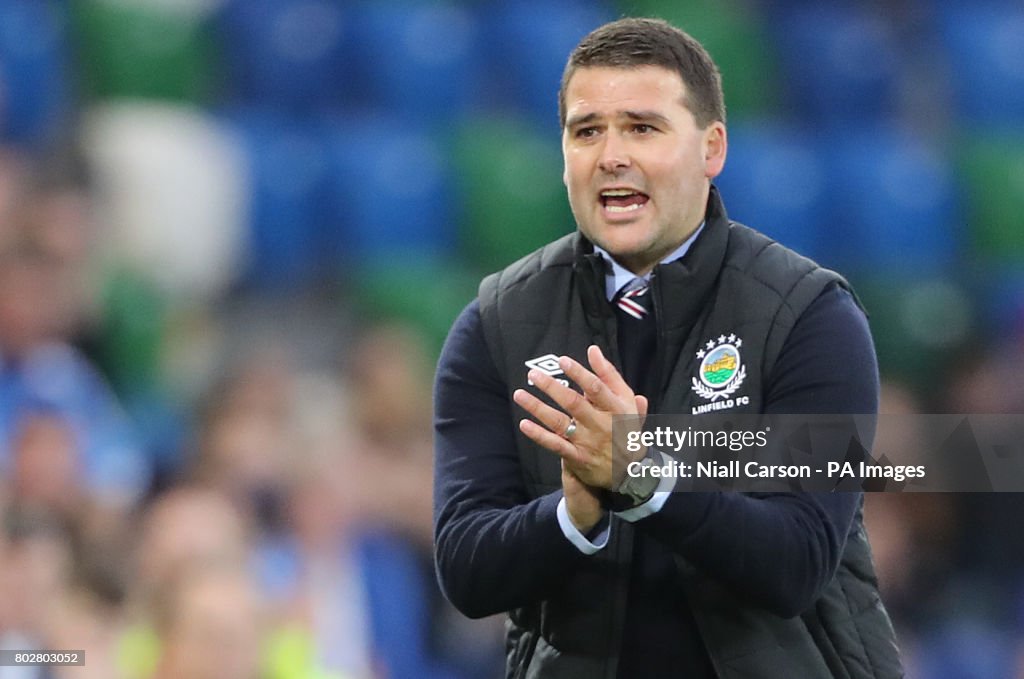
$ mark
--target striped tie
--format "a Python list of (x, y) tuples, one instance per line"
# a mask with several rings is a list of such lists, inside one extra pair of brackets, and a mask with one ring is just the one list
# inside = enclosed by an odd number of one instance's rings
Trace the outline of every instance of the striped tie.
[(618, 350), (623, 378), (639, 393), (650, 393), (653, 383), (651, 374), (657, 347), (657, 330), (655, 320), (656, 311), (652, 305), (654, 293), (649, 291), (649, 283), (638, 277), (626, 285), (614, 301), (616, 306)]
[(626, 287), (635, 286), (621, 294), (617, 300), (617, 304), (620, 309), (630, 316), (638, 320), (642, 320), (649, 314), (649, 310), (644, 304), (647, 300), (638, 299), (646, 295), (649, 289), (649, 284), (641, 279), (637, 278)]

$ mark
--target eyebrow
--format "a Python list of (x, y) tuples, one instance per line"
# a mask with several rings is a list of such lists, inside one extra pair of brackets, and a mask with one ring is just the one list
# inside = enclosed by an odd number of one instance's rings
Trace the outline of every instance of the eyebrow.
[[(627, 110), (619, 113), (616, 117), (623, 117), (635, 121), (651, 121), (666, 125), (670, 122), (667, 117), (655, 111), (637, 111)], [(587, 114), (574, 116), (570, 118), (566, 121), (566, 127), (571, 128), (576, 126), (593, 122), (601, 118), (597, 112), (592, 112)]]
[(654, 121), (666, 125), (670, 123), (667, 117), (655, 111), (625, 111), (621, 114), (630, 120), (639, 121)]
[(577, 115), (568, 119), (565, 124), (566, 128), (576, 127), (575, 126), (592, 122), (598, 119), (598, 113), (593, 112), (583, 115)]

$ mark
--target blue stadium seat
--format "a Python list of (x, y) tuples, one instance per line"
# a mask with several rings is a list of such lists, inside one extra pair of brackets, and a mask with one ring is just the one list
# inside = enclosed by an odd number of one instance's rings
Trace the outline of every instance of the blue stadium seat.
[(824, 219), (826, 204), (826, 169), (815, 145), (789, 129), (770, 125), (730, 126), (728, 156), (724, 171), (716, 181), (732, 219), (746, 223), (803, 254), (823, 262), (827, 261), (828, 253), (825, 238), (828, 224)]
[(325, 229), (329, 165), (325, 133), (317, 128), (272, 114), (245, 112), (232, 115), (230, 121), (240, 135), (248, 158), (250, 176), (249, 217), (249, 254), (246, 280), (256, 287), (268, 289), (287, 289), (306, 283), (316, 273), (320, 252), (319, 234)]
[(941, 7), (941, 33), (946, 46), (951, 82), (958, 111), (966, 122), (1011, 125), (1024, 124), (1024, 8), (1019, 3), (1007, 4), (969, 3)]
[(993, 677), (1012, 677), (1017, 666), (1015, 640), (1011, 631), (985, 620), (970, 618), (971, 613), (962, 613), (944, 624), (942, 628), (926, 635), (920, 642), (916, 658), (920, 676), (936, 679), (987, 679)]
[(356, 66), (360, 96), (378, 107), (421, 120), (448, 121), (465, 112), (479, 95), (478, 85), (484, 64), (483, 54), (477, 54), (479, 31), (477, 14), (464, 7), (449, 3), (419, 3), (404, 1), (385, 2), (375, 0), (357, 5), (353, 12), (352, 51)]
[(961, 247), (963, 217), (950, 163), (936, 150), (917, 138), (885, 126), (869, 126), (849, 131), (832, 133), (822, 139), (822, 151), (829, 160), (829, 201), (832, 211), (828, 227), (838, 248), (837, 259), (853, 269), (930, 273), (955, 264)]
[(217, 19), (229, 89), (242, 102), (306, 112), (322, 107), (337, 107), (352, 97), (350, 35), (352, 24), (348, 9), (339, 0), (228, 0)]
[(69, 111), (71, 100), (67, 67), (67, 39), (60, 4), (43, 0), (0, 0), (0, 116), (0, 140), (23, 145), (41, 145), (50, 140)]
[(338, 119), (331, 133), (329, 198), (326, 216), (329, 257), (342, 264), (364, 257), (393, 256), (405, 253), (421, 256), (442, 255), (452, 250), (456, 240), (455, 199), (452, 188), (449, 152), (438, 140), (398, 117), (381, 113), (361, 119), (347, 117)]
[(981, 290), (978, 296), (979, 304), (984, 315), (987, 327), (993, 328), (997, 337), (1019, 337), (1024, 339), (1024, 268), (994, 267), (985, 272), (981, 277)]
[(563, 67), (570, 52), (584, 35), (605, 22), (615, 18), (614, 13), (603, 4), (569, 0), (550, 2), (546, 0), (520, 0), (502, 2), (486, 13), (485, 40), (490, 47), (489, 83), (493, 90), (487, 94), (498, 104), (514, 108), (550, 130), (558, 131), (557, 98)]
[(889, 25), (879, 17), (873, 16), (861, 8), (822, 4), (792, 9), (781, 14), (781, 19), (775, 23), (776, 41), (783, 65), (783, 79), (791, 100), (791, 112), (811, 122), (827, 125), (878, 120), (895, 109), (899, 57), (895, 38)]

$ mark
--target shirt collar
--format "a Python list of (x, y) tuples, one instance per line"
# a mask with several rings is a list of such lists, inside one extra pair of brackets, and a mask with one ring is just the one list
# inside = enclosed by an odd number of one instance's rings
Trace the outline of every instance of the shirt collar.
[[(609, 301), (613, 299), (619, 290), (638, 277), (632, 272), (626, 269), (611, 257), (608, 252), (595, 245), (594, 249), (610, 266), (606, 267), (605, 279), (606, 287), (606, 296)], [(682, 258), (688, 251), (705, 226), (704, 221), (692, 235), (675, 250), (661, 260), (659, 264), (666, 264)], [(641, 277), (644, 281), (649, 282), (654, 270)]]

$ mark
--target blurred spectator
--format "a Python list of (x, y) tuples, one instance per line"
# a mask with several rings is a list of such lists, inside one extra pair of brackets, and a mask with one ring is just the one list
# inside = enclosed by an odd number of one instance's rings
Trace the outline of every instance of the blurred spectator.
[[(430, 490), (429, 409), (425, 388), (429, 374), (424, 360), (412, 374), (407, 366), (423, 352), (410, 342), (383, 341), (383, 332), (365, 343), (381, 351), (359, 364), (368, 368), (345, 392), (340, 382), (301, 371), (285, 350), (261, 350), (241, 359), (210, 392), (201, 419), (196, 458), (184, 473), (200, 486), (162, 496), (153, 507), (140, 542), (139, 593), (157, 591), (166, 579), (158, 574), (180, 570), (187, 544), (211, 553), (216, 533), (238, 534), (219, 519), (227, 507), (252, 529), (252, 550), (260, 592), (269, 605), (266, 675), (286, 679), (310, 676), (358, 678), (393, 677), (456, 677), (437, 655), (433, 618), (439, 599), (428, 557)], [(348, 412), (373, 413), (367, 420), (380, 422), (378, 408), (394, 407), (395, 432), (359, 426), (362, 417)], [(173, 536), (198, 521), (205, 522), (198, 534)], [(206, 505), (216, 496), (220, 510)], [(373, 407), (354, 407), (365, 398)]]
[(1024, 350), (1023, 338), (1013, 338), (1007, 341), (983, 347), (951, 369), (951, 381), (946, 391), (946, 411), (952, 413), (1019, 414), (1024, 412)]
[[(930, 617), (929, 611), (940, 604), (942, 588), (948, 583), (950, 554), (961, 531), (950, 495), (938, 493), (888, 492), (867, 494), (865, 501), (865, 525), (871, 537), (876, 568), (883, 598), (896, 619), (905, 623), (920, 623)], [(922, 413), (917, 397), (905, 385), (886, 380), (882, 384), (879, 411), (881, 417), (874, 450), (923, 450), (923, 433), (917, 419)], [(903, 456), (899, 462), (920, 465), (921, 460)]]
[(55, 607), (50, 626), (47, 647), (54, 649), (76, 649), (85, 651), (86, 663), (82, 666), (55, 667), (51, 669), (53, 679), (122, 679), (126, 676), (119, 670), (117, 662), (117, 646), (124, 629), (124, 623), (120, 608), (101, 598), (87, 587), (79, 585), (69, 589)]
[(0, 146), (0, 249), (6, 249), (7, 245), (15, 239), (16, 233), (15, 207), (20, 201), (25, 192), (27, 179), (27, 169), (25, 159), (10, 147)]
[(271, 533), (280, 530), (283, 478), (296, 444), (294, 400), (296, 375), (287, 354), (279, 351), (267, 351), (247, 358), (209, 391), (201, 416), (197, 454), (186, 473), (204, 485), (216, 488), (254, 518), (258, 530)]
[(431, 370), (425, 337), (413, 327), (393, 323), (367, 327), (351, 352), (349, 379), (356, 437), (351, 448), (343, 492), (349, 499), (350, 506), (358, 507), (364, 526), (387, 535), (400, 536), (410, 544), (403, 548), (410, 566), (414, 565), (422, 571), (416, 576), (429, 620), (432, 652), (444, 658), (467, 677), (488, 677), (503, 661), (503, 623), (499, 615), (482, 621), (467, 621), (439, 593), (432, 570), (432, 479)]
[[(0, 648), (34, 650), (49, 648), (49, 631), (53, 617), (69, 583), (73, 563), (69, 537), (62, 526), (44, 513), (32, 511), (9, 511), (3, 517), (3, 548), (0, 552)], [(44, 678), (44, 672), (37, 667), (1, 667), (0, 679)]]
[(428, 549), (432, 539), (432, 444), (430, 379), (431, 371), (424, 338), (411, 328), (394, 324), (369, 327), (351, 351), (350, 385), (355, 438), (351, 443), (349, 461), (354, 473), (348, 477), (347, 492), (357, 497), (366, 521), (397, 531)]
[[(880, 591), (893, 618), (906, 671), (910, 677), (920, 676), (922, 633), (944, 605), (951, 578), (950, 557), (961, 530), (952, 497), (948, 494), (909, 492), (869, 493), (865, 495), (865, 527), (870, 536)], [(919, 464), (927, 461), (922, 421), (915, 418), (922, 414), (919, 399), (907, 385), (884, 379), (881, 386), (878, 428), (874, 451), (895, 451), (889, 458), (904, 464)]]
[[(149, 462), (138, 447), (129, 422), (103, 377), (80, 351), (68, 343), (83, 313), (80, 278), (84, 254), (79, 231), (82, 225), (66, 214), (74, 212), (57, 193), (27, 194), (39, 199), (34, 212), (18, 211), (15, 216), (15, 230), (9, 242), (0, 245), (0, 470), (10, 470), (13, 445), (26, 412), (47, 410), (63, 420), (68, 431), (68, 442), (73, 439), (73, 465), (78, 486), (89, 489), (99, 504), (116, 510), (128, 507), (146, 491), (150, 478)], [(34, 421), (28, 433), (35, 436), (40, 428)], [(32, 454), (45, 452), (38, 446), (30, 447)]]
[(11, 504), (26, 509), (52, 513), (70, 522), (76, 518), (76, 513), (84, 509), (86, 493), (79, 483), (79, 448), (71, 425), (57, 413), (40, 410), (22, 412), (13, 435), (13, 457), (10, 481)]
[(176, 578), (182, 573), (211, 564), (225, 564), (243, 569), (248, 562), (250, 546), (246, 519), (223, 495), (211, 490), (182, 487), (167, 492), (153, 502), (143, 518), (136, 544), (135, 565), (129, 596), (129, 626), (121, 645), (120, 663), (127, 676), (140, 679), (152, 675), (164, 651), (159, 636), (154, 627), (161, 597), (173, 588)]
[(161, 650), (160, 659), (151, 679), (257, 679), (265, 675), (261, 672), (265, 627), (259, 594), (251, 578), (243, 569), (225, 563), (199, 563), (176, 573), (174, 578), (161, 593), (156, 619)]

